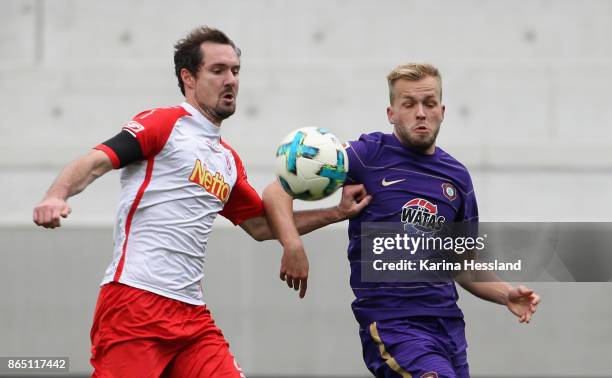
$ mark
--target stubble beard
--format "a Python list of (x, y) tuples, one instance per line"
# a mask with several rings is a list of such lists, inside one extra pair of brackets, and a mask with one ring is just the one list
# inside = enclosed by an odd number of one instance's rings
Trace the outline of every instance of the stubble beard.
[(226, 119), (233, 115), (235, 113), (236, 107), (235, 102), (230, 106), (224, 106), (220, 104), (221, 100), (220, 100), (212, 111), (218, 118), (221, 121)]
[(397, 136), (400, 141), (406, 146), (420, 152), (425, 152), (435, 144), (439, 131), (439, 127), (430, 135), (417, 135), (413, 134), (408, 131), (405, 131), (400, 128), (396, 128)]
[(235, 103), (230, 106), (223, 106), (221, 103), (222, 99), (219, 99), (217, 103), (216, 103), (214, 107), (209, 107), (201, 104), (203, 111), (210, 115), (211, 118), (219, 123), (233, 115), (235, 112), (236, 107)]

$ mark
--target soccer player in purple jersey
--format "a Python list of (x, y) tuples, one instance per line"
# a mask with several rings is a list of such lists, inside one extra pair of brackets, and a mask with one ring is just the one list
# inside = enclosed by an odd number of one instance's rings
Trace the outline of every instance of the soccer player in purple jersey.
[[(363, 211), (349, 221), (349, 239), (348, 256), (351, 268), (351, 286), (356, 297), (352, 309), (359, 324), (364, 360), (369, 370), (377, 377), (399, 377), (442, 378), (469, 377), (463, 315), (457, 304), (458, 297), (455, 281), (471, 293), (483, 299), (504, 305), (523, 323), (529, 322), (540, 300), (539, 296), (524, 286), (515, 287), (500, 281), (491, 273), (484, 273), (477, 281), (467, 272), (462, 272), (445, 282), (395, 282), (387, 283), (367, 282), (361, 278), (361, 226), (363, 222), (401, 222), (407, 225), (434, 230), (453, 222), (478, 222), (478, 209), (469, 173), (464, 166), (435, 144), (446, 107), (441, 102), (442, 94), (441, 77), (437, 68), (428, 64), (406, 64), (396, 67), (388, 76), (390, 105), (387, 109), (388, 120), (393, 126), (393, 133), (387, 134), (378, 132), (365, 135), (347, 145), (349, 163), (348, 182), (363, 184), (373, 200)], [(303, 245), (292, 221), (292, 200), (279, 185), (271, 184), (264, 192), (264, 203), (268, 219), (285, 250), (303, 250)], [(289, 271), (281, 274), (292, 286), (294, 273)]]

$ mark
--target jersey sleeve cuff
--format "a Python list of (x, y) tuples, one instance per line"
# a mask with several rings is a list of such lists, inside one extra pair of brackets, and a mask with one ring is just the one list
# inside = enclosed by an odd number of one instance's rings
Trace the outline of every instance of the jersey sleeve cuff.
[(95, 149), (103, 152), (107, 155), (111, 161), (113, 168), (116, 169), (120, 168), (120, 161), (117, 155), (112, 149), (107, 146), (103, 144), (98, 145), (93, 148)]
[(263, 206), (260, 207), (249, 212), (240, 213), (240, 216), (236, 217), (230, 217), (226, 219), (228, 219), (236, 226), (240, 225), (240, 224), (249, 219), (264, 215), (265, 214)]

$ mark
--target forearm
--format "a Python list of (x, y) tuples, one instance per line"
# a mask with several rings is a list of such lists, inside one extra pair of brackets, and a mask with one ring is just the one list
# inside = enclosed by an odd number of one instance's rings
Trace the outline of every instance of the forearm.
[(282, 188), (278, 183), (274, 182), (265, 189), (263, 195), (264, 206), (269, 225), (275, 237), (284, 245), (290, 242), (299, 240), (299, 235), (305, 234), (332, 223), (338, 222), (345, 219), (337, 207), (325, 209), (308, 210), (293, 212), (293, 200)]
[(339, 222), (345, 220), (345, 218), (341, 216), (337, 207), (330, 207), (332, 208), (298, 211), (293, 213), (294, 222), (300, 235), (303, 235), (330, 224)]
[(506, 305), (508, 300), (508, 295), (513, 286), (508, 283), (500, 280), (494, 273), (486, 271), (472, 272), (464, 271), (457, 276), (456, 280), (461, 286), (472, 294), (482, 299), (503, 305)]
[(87, 155), (68, 164), (61, 172), (47, 191), (45, 197), (59, 198), (64, 200), (81, 192), (93, 181), (111, 169), (112, 165), (104, 153), (96, 150), (91, 152)]

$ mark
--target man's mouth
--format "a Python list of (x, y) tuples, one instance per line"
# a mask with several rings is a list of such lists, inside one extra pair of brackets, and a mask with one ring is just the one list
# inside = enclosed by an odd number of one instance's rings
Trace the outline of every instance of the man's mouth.
[(235, 99), (235, 95), (231, 92), (228, 92), (224, 94), (223, 93), (222, 97), (225, 101), (226, 100), (230, 101)]

